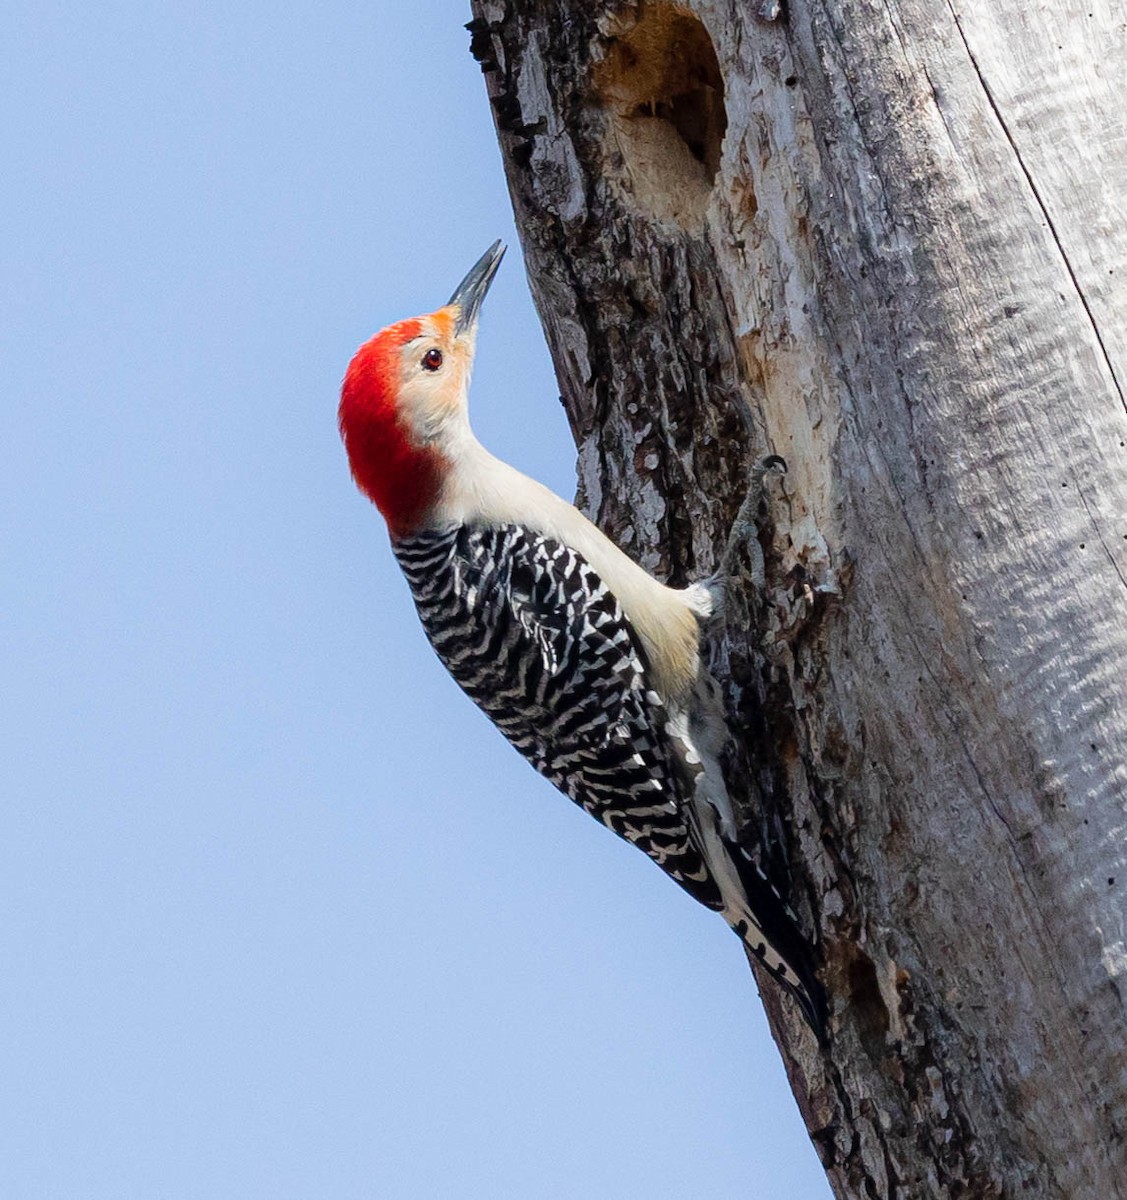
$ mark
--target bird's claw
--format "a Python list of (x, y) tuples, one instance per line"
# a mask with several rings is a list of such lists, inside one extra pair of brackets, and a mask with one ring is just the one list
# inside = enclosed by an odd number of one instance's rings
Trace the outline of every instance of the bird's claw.
[(736, 573), (736, 565), (742, 548), (754, 542), (758, 535), (757, 513), (764, 491), (765, 476), (773, 471), (783, 475), (787, 470), (787, 463), (781, 456), (772, 454), (760, 460), (750, 474), (748, 490), (730, 530), (717, 569), (707, 582), (717, 601), (717, 612), (723, 607), (724, 586)]

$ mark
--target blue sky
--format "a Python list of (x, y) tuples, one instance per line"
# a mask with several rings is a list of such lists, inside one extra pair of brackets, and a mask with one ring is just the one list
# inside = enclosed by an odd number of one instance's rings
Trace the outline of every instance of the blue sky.
[[(0, 567), (3, 573), (0, 853), (0, 1194), (23, 1200), (127, 1198), (704, 1197), (828, 1197), (737, 944), (721, 923), (538, 779), (448, 681), (423, 639), (376, 513), (353, 490), (334, 424), (339, 380), (355, 346), (388, 321), (437, 307), (490, 241), (515, 235), (482, 79), (468, 52), (461, 5), (393, 3), (294, 6), (11, 3), (0, 18), (4, 188), (0, 201), (0, 371), (5, 417), (0, 449)], [(515, 244), (485, 308), (472, 407), (479, 435), (494, 450), (570, 497), (575, 457)]]

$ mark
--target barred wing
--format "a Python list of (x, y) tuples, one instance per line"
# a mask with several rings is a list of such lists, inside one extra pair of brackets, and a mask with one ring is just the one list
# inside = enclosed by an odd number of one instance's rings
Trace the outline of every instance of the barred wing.
[(594, 817), (646, 853), (698, 900), (712, 908), (723, 908), (719, 892), (692, 838), (683, 807), (689, 781), (681, 770), (660, 697), (647, 685), (647, 664), (617, 600), (587, 561), (563, 543), (519, 526), (488, 528), (464, 526), (400, 539), (394, 547), (430, 641), (455, 680), (537, 770)]

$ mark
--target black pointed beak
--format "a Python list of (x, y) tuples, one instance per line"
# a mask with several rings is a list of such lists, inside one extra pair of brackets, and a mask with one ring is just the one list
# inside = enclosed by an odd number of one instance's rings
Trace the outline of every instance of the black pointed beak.
[(478, 260), (455, 290), (447, 304), (451, 306), (456, 305), (459, 309), (455, 327), (456, 334), (461, 335), (473, 329), (476, 325), (482, 304), (505, 252), (505, 248), (499, 239)]

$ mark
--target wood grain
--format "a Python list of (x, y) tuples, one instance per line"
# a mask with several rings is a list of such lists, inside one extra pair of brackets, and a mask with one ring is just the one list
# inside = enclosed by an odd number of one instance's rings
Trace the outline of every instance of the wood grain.
[(751, 462), (772, 451), (790, 463), (749, 556), (746, 592), (716, 656), (748, 754), (744, 774), (749, 830), (824, 946), (836, 1031), (826, 1058), (766, 993), (793, 1087), (839, 1197), (1127, 1197), (1127, 921), (1127, 16), (1112, 5), (924, 4), (917, 0), (593, 5), (573, 0), (474, 0), (473, 47), (485, 70), (529, 272), (579, 449), (579, 500), (641, 562), (676, 583), (699, 577), (713, 565)]

